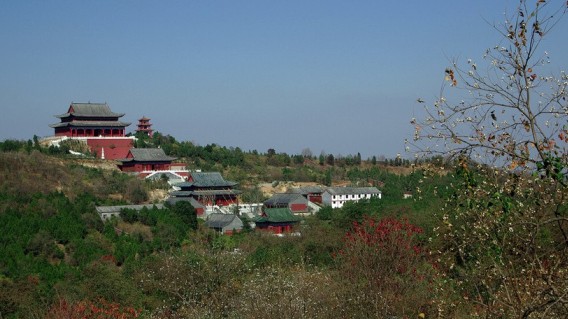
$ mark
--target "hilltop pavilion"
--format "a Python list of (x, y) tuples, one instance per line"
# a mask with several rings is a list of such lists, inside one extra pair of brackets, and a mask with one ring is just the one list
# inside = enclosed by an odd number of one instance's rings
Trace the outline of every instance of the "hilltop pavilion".
[(120, 121), (120, 118), (124, 116), (124, 113), (113, 113), (107, 103), (88, 103), (71, 103), (66, 113), (54, 116), (60, 119), (60, 123), (51, 124), (50, 127), (54, 128), (56, 139), (52, 139), (52, 144), (56, 144), (66, 139), (72, 139), (84, 141), (88, 145), (90, 152), (98, 158), (107, 159), (116, 159), (125, 158), (133, 144), (134, 138), (124, 136), (126, 128), (130, 123)]

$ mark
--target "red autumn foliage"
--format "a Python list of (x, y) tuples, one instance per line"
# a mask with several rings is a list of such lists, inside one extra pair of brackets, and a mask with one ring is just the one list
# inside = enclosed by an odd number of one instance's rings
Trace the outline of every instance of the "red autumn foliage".
[(344, 247), (339, 251), (339, 255), (347, 261), (351, 266), (356, 267), (374, 268), (380, 266), (381, 269), (394, 271), (399, 274), (403, 274), (410, 271), (415, 272), (415, 265), (424, 255), (421, 247), (416, 244), (416, 236), (424, 232), (421, 228), (410, 223), (406, 219), (384, 218), (378, 221), (370, 217), (366, 217), (362, 223), (354, 222), (352, 231), (347, 233), (344, 238)]
[(138, 318), (141, 312), (132, 307), (124, 307), (116, 303), (108, 302), (104, 300), (100, 300), (96, 303), (89, 301), (82, 301), (71, 303), (63, 299), (60, 299), (51, 307), (46, 317), (48, 319), (125, 319)]
[(357, 291), (360, 295), (358, 300), (365, 300), (358, 306), (365, 307), (369, 305), (384, 304), (391, 305), (387, 314), (402, 314), (407, 315), (407, 311), (419, 309), (423, 311), (428, 308), (431, 303), (430, 294), (434, 269), (427, 259), (427, 255), (423, 248), (418, 244), (418, 236), (424, 232), (421, 228), (410, 223), (406, 219), (386, 218), (378, 220), (366, 216), (362, 223), (354, 222), (352, 230), (345, 235), (343, 248), (335, 255), (344, 277), (349, 285), (356, 285), (349, 291)]

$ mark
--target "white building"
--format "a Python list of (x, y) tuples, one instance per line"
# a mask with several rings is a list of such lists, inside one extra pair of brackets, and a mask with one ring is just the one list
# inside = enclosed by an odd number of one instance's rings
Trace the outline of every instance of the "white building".
[(125, 209), (129, 209), (139, 211), (145, 208), (150, 209), (154, 208), (159, 209), (164, 209), (163, 204), (143, 204), (139, 205), (129, 205), (107, 206), (96, 206), (96, 210), (100, 217), (103, 222), (110, 219), (113, 217), (119, 217), (122, 210)]
[(375, 187), (329, 187), (322, 195), (322, 202), (324, 205), (328, 205), (334, 208), (341, 208), (345, 202), (350, 201), (357, 201), (361, 199), (369, 199), (372, 197), (376, 197), (381, 198), (383, 193)]

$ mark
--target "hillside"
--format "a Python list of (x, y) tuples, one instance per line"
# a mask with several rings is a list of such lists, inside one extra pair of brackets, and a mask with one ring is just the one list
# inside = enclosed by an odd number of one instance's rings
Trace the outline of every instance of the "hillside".
[[(226, 175), (239, 178), (244, 196), (259, 201), (275, 192), (283, 192), (292, 187), (321, 184), (316, 181), (294, 181), (294, 175), (313, 178), (333, 175), (332, 184), (365, 183), (376, 179), (382, 182), (385, 200), (365, 202), (304, 219), (297, 229), (301, 236), (279, 238), (268, 233), (247, 231), (231, 237), (221, 236), (206, 228), (201, 221), (197, 226), (186, 208), (174, 207), (163, 210), (151, 209), (135, 214), (125, 215), (123, 219), (103, 223), (95, 211), (95, 205), (154, 201), (165, 194), (164, 185), (144, 181), (120, 172), (109, 162), (90, 159), (78, 159), (43, 149), (0, 151), (0, 317), (5, 318), (18, 318), (30, 313), (39, 318), (67, 318), (81, 309), (93, 309), (116, 313), (116, 317), (131, 318), (124, 314), (141, 313), (153, 318), (211, 317), (258, 318), (274, 317), (271, 308), (280, 311), (291, 305), (291, 297), (308, 294), (303, 317), (332, 317), (331, 309), (340, 308), (355, 316), (363, 315), (359, 305), (348, 301), (356, 287), (339, 271), (344, 263), (332, 257), (342, 246), (344, 233), (365, 215), (395, 218), (405, 217), (426, 227), (429, 235), (433, 216), (425, 211), (437, 203), (432, 196), (427, 203), (402, 200), (402, 191), (418, 183), (422, 174), (396, 175), (378, 165), (321, 165), (315, 160), (283, 166), (264, 155), (246, 154), (246, 161), (224, 166), (207, 160), (207, 156), (183, 159), (189, 162), (198, 162), (213, 169), (218, 168)], [(275, 286), (287, 287), (287, 292), (275, 299), (261, 299), (255, 294), (272, 295), (265, 289)], [(246, 169), (252, 163), (257, 163), (249, 176)], [(427, 304), (421, 301), (420, 309), (427, 310)], [(261, 196), (252, 196), (258, 190)]]
[(141, 202), (147, 199), (143, 183), (139, 180), (130, 176), (120, 173), (116, 167), (108, 162), (97, 160), (74, 159), (70, 157), (52, 156), (33, 150), (29, 154), (24, 152), (0, 152), (0, 190), (4, 193), (11, 195), (59, 192), (72, 199), (83, 193), (89, 193), (93, 194), (102, 201), (110, 201), (115, 200), (136, 203)]

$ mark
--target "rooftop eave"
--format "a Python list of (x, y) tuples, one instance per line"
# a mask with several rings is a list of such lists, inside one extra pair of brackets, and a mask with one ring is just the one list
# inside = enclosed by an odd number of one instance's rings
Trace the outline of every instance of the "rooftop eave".
[(62, 127), (126, 127), (132, 124), (128, 122), (114, 122), (94, 121), (76, 121), (72, 122), (62, 122), (48, 125), (53, 128)]
[(121, 113), (101, 114), (91, 114), (73, 113), (63, 113), (65, 114), (55, 115), (53, 116), (59, 118), (64, 118), (72, 116), (79, 117), (117, 117), (119, 118), (124, 116), (125, 114), (126, 113)]

